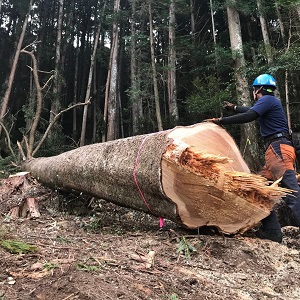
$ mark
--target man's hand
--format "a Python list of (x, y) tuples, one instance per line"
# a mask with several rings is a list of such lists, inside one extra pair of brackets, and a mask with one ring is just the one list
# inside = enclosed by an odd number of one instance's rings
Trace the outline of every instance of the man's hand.
[(224, 100), (223, 108), (229, 111), (235, 111), (235, 105), (232, 103), (225, 101)]
[(221, 125), (220, 120), (221, 122), (221, 118), (213, 118), (209, 119), (206, 119), (202, 121), (205, 122), (209, 122), (219, 125)]

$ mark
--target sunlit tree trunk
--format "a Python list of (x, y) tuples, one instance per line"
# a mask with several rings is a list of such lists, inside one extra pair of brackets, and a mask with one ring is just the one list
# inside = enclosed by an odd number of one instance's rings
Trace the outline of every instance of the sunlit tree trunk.
[[(113, 140), (117, 138), (117, 130), (118, 122), (117, 118), (118, 98), (117, 100), (118, 93), (117, 89), (118, 85), (117, 81), (118, 77), (118, 61), (119, 39), (119, 29), (118, 22), (116, 19), (113, 24), (113, 28), (111, 48), (110, 61), (110, 75), (107, 80), (108, 84), (106, 85), (107, 91), (106, 104), (107, 102), (107, 141)], [(114, 0), (114, 12), (116, 16), (119, 13), (120, 7), (120, 0)]]
[[(235, 63), (234, 70), (235, 79), (236, 83), (236, 87), (239, 98), (239, 104), (246, 106), (251, 106), (249, 89), (248, 88), (248, 83), (244, 71), (246, 63), (245, 61), (243, 49), (240, 20), (238, 12), (234, 6), (228, 6), (227, 9), (228, 23), (230, 36), (230, 40), (233, 57)], [(252, 122), (247, 124), (241, 125), (241, 140), (240, 149), (245, 159), (249, 166), (255, 170), (259, 169), (261, 167), (259, 163), (259, 152), (256, 131), (256, 127), (254, 122)], [(232, 2), (235, 4), (235, 1)]]
[[(9, 100), (16, 71), (19, 58), (27, 26), (29, 17), (32, 8), (32, 4), (33, 0), (30, 0), (28, 13), (26, 14), (22, 29), (22, 31), (18, 42), (13, 61), (10, 73), (6, 87), (6, 91), (3, 99), (1, 105), (0, 117), (0, 121), (3, 121), (2, 120), (5, 115), (6, 114)], [(0, 136), (2, 131), (2, 126), (0, 126)]]
[(157, 74), (155, 62), (154, 40), (153, 33), (153, 26), (152, 11), (151, 0), (149, 0), (149, 15), (150, 35), (150, 40), (151, 56), (151, 60), (152, 72), (153, 80), (154, 92), (155, 102), (156, 114), (158, 130), (161, 131), (163, 130), (161, 114), (159, 99), (158, 87), (157, 80)]
[(2, 0), (0, 0), (0, 14), (1, 12), (2, 4)]
[(264, 42), (266, 53), (268, 64), (271, 64), (273, 60), (271, 49), (270, 39), (269, 38), (267, 22), (265, 17), (262, 11), (262, 5), (261, 0), (257, 0), (257, 4), (259, 15), (260, 22), (262, 34)]
[(55, 116), (59, 111), (61, 106), (61, 98), (60, 100), (61, 92), (61, 50), (62, 30), (63, 10), (64, 0), (59, 0), (59, 9), (57, 23), (57, 38), (56, 42), (55, 61), (55, 77), (53, 89), (53, 99), (51, 105), (50, 120), (49, 118), (51, 124), (52, 123)]
[(168, 86), (169, 114), (170, 120), (172, 125), (177, 125), (179, 121), (179, 118), (177, 102), (177, 96), (176, 73), (176, 61), (175, 38), (175, 0), (171, 0), (169, 10), (169, 45), (168, 68)]

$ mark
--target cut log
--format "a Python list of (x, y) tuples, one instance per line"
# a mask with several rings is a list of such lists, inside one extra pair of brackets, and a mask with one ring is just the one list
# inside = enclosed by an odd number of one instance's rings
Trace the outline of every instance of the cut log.
[(244, 231), (254, 226), (269, 214), (275, 202), (285, 195), (288, 191), (276, 186), (270, 186), (266, 179), (258, 175), (252, 174), (242, 157), (237, 146), (231, 136), (222, 127), (209, 123), (201, 123), (191, 126), (179, 127), (169, 130), (146, 135), (136, 136), (109, 142), (89, 145), (52, 157), (31, 159), (24, 164), (24, 169), (30, 172), (39, 181), (49, 186), (81, 192), (112, 202), (118, 205), (146, 212), (156, 216), (166, 218), (192, 229), (207, 225), (218, 227), (222, 232), (231, 234)]

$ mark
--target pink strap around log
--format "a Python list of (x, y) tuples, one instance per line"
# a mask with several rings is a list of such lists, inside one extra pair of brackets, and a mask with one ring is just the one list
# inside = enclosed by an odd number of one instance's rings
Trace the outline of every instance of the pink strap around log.
[[(145, 136), (141, 143), (139, 148), (138, 151), (135, 162), (134, 170), (133, 175), (135, 183), (138, 189), (143, 201), (150, 212), (152, 212), (152, 211), (141, 189), (138, 182), (136, 174), (138, 164), (139, 160), (140, 153), (143, 145), (146, 140), (152, 134), (148, 134), (150, 135)], [(161, 229), (164, 225), (164, 220), (161, 216), (159, 219), (159, 225)]]

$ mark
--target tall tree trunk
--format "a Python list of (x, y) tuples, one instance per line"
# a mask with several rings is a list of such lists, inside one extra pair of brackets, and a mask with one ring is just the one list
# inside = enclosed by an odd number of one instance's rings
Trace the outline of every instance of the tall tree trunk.
[(138, 62), (136, 47), (137, 47), (136, 42), (136, 0), (133, 0), (132, 3), (131, 28), (131, 39), (130, 50), (131, 56), (130, 60), (131, 66), (131, 84), (132, 90), (131, 89), (132, 112), (132, 131), (133, 135), (137, 135), (139, 131), (140, 127), (140, 121), (143, 117), (143, 113), (142, 100), (140, 96), (140, 87), (138, 81), (139, 80), (138, 75), (137, 60)]
[[(13, 61), (8, 81), (6, 86), (7, 86), (5, 94), (1, 104), (0, 121), (2, 122), (3, 118), (6, 114), (9, 100), (15, 75), (18, 62), (20, 53), (21, 51), (22, 45), (24, 38), (30, 14), (32, 8), (32, 4), (33, 0), (30, 0), (29, 7), (27, 14), (26, 14), (22, 29), (22, 31), (18, 42)], [(2, 126), (0, 124), (0, 136), (2, 131)]]
[(215, 226), (225, 233), (232, 233), (243, 232), (256, 225), (259, 221), (267, 216), (274, 205), (274, 201), (285, 195), (286, 190), (279, 187), (269, 186), (267, 180), (261, 176), (251, 174), (240, 154), (234, 141), (222, 127), (208, 123), (203, 123), (187, 127), (177, 127), (171, 130), (165, 131), (81, 147), (54, 157), (33, 159), (25, 164), (25, 169), (42, 182), (53, 187), (74, 190), (124, 206), (169, 219), (189, 228), (198, 228), (202, 226)]
[[(214, 48), (215, 64), (215, 72), (218, 80), (217, 83), (217, 87), (220, 92), (219, 81), (220, 78), (219, 73), (219, 57), (217, 51), (217, 41), (216, 36), (217, 36), (216, 32), (214, 15), (213, 2), (213, 0), (210, 0), (210, 10), (212, 26), (212, 32), (214, 44)], [(218, 113), (222, 115), (223, 114), (222, 105), (220, 98), (219, 96), (219, 103), (220, 103), (219, 107), (219, 111)], [(221, 93), (219, 92), (218, 94), (220, 95)]]
[[(118, 81), (117, 83), (118, 77), (118, 63), (119, 41), (119, 25), (117, 20), (115, 20), (113, 26), (112, 44), (111, 51), (110, 59), (111, 63), (109, 81), (109, 90), (106, 101), (107, 101), (107, 141), (113, 140), (117, 138), (117, 134), (118, 122), (117, 118), (118, 100)], [(117, 15), (120, 9), (120, 0), (114, 0), (114, 13)]]
[(52, 123), (55, 116), (59, 111), (61, 106), (61, 98), (60, 100), (61, 94), (61, 49), (62, 31), (63, 9), (64, 4), (64, 0), (59, 0), (59, 5), (57, 21), (57, 38), (56, 42), (55, 61), (55, 77), (53, 89), (53, 99), (51, 105), (51, 109), (49, 121)]
[[(97, 82), (98, 78), (97, 77), (97, 65), (95, 62), (94, 66), (93, 75), (93, 98), (94, 100), (92, 104), (92, 110), (93, 124), (92, 129), (93, 127), (92, 138), (92, 143), (94, 143), (96, 142), (97, 126), (97, 113), (98, 115), (97, 104)], [(101, 32), (100, 34), (99, 41), (101, 40)]]
[(284, 24), (283, 23), (281, 14), (279, 5), (275, 0), (275, 6), (277, 14), (278, 20), (279, 25), (282, 38), (284, 44), (286, 44), (286, 37), (284, 28)]
[(195, 16), (195, 11), (194, 13), (195, 8), (194, 1), (196, 0), (190, 0), (190, 15), (191, 27), (191, 31), (192, 39), (195, 43), (196, 33)]
[(214, 44), (216, 47), (216, 35), (215, 22), (214, 17), (213, 2), (214, 1), (210, 0), (210, 9), (212, 24), (212, 31)]
[[(257, 67), (257, 59), (255, 47), (253, 46), (253, 42), (250, 42), (251, 44), (251, 48), (252, 62), (254, 67)], [(247, 31), (249, 38), (250, 41), (251, 41), (255, 40), (253, 38), (253, 34), (251, 26), (251, 22), (249, 18), (247, 20)]]
[[(251, 106), (249, 89), (248, 88), (248, 83), (245, 76), (244, 71), (246, 65), (244, 56), (242, 40), (240, 21), (238, 12), (233, 6), (229, 7), (228, 5), (227, 10), (229, 31), (230, 35), (230, 39), (231, 47), (235, 64), (234, 72), (236, 84), (237, 92), (239, 96), (239, 104), (245, 106)], [(255, 170), (261, 169), (259, 152), (256, 131), (256, 127), (254, 122), (250, 123), (241, 125), (241, 143), (240, 148), (248, 165), (252, 167)]]
[(153, 27), (152, 10), (152, 6), (151, 4), (152, 0), (149, 0), (149, 17), (150, 35), (150, 39), (151, 57), (152, 75), (153, 79), (154, 95), (155, 101), (156, 115), (158, 130), (160, 131), (164, 130), (163, 129), (161, 114), (160, 105), (158, 89), (157, 78), (157, 74), (155, 62), (155, 51), (154, 46)]
[(4, 1), (0, 0), (0, 14), (1, 12), (2, 6), (2, 2)]
[[(99, 40), (101, 28), (101, 23), (99, 23), (96, 34), (94, 40), (94, 45), (93, 52), (91, 58), (90, 68), (89, 73), (87, 88), (86, 92), (85, 101), (86, 102), (88, 101), (90, 97), (91, 89), (93, 74), (94, 67), (96, 56), (97, 48)], [(82, 121), (82, 125), (80, 142), (80, 146), (84, 146), (85, 144), (85, 140), (87, 121), (88, 107), (87, 104), (84, 108)]]
[[(74, 83), (74, 103), (75, 105), (78, 101), (78, 78), (79, 60), (79, 35), (77, 38), (77, 45), (75, 48), (76, 55), (75, 62)], [(72, 127), (73, 139), (76, 140), (77, 140), (77, 111), (75, 108), (73, 111), (73, 118)]]
[(177, 96), (176, 73), (176, 61), (175, 38), (175, 25), (176, 27), (175, 18), (175, 0), (171, 0), (169, 10), (169, 45), (168, 68), (168, 87), (169, 111), (170, 123), (174, 126), (178, 124), (179, 120), (178, 108), (177, 103)]
[(270, 64), (273, 62), (273, 58), (271, 50), (271, 46), (268, 32), (268, 28), (266, 19), (264, 15), (263, 16), (261, 0), (257, 0), (257, 4), (259, 15), (260, 22), (262, 34), (264, 42), (266, 53), (268, 64)]

